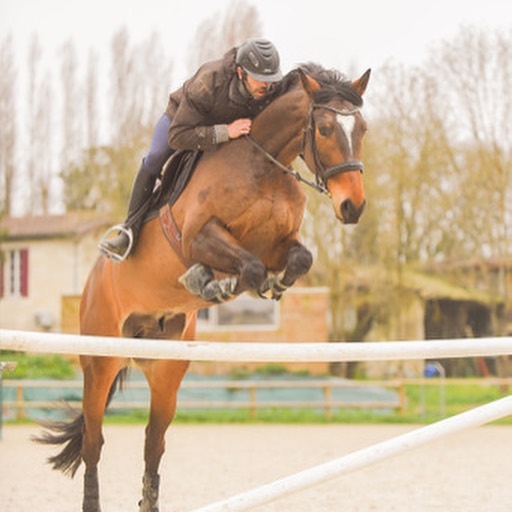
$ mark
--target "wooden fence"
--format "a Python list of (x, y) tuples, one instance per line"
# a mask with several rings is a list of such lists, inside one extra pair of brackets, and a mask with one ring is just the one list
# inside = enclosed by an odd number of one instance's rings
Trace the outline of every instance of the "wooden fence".
[[(178, 408), (199, 410), (214, 409), (245, 409), (250, 411), (251, 417), (255, 417), (258, 409), (278, 408), (283, 409), (322, 409), (326, 417), (330, 417), (334, 409), (393, 409), (403, 414), (406, 408), (406, 385), (426, 386), (467, 385), (490, 386), (499, 388), (504, 393), (512, 386), (512, 378), (487, 378), (483, 379), (461, 378), (442, 379), (438, 378), (399, 378), (390, 380), (370, 380), (364, 381), (342, 380), (337, 381), (315, 380), (296, 381), (292, 380), (272, 381), (221, 380), (183, 381), (181, 389), (208, 390), (247, 391), (249, 397), (245, 400), (200, 400), (180, 399)], [(63, 401), (53, 400), (31, 400), (25, 397), (25, 389), (41, 389), (82, 390), (81, 380), (68, 381), (56, 380), (25, 380), (3, 380), (4, 388), (16, 388), (16, 400), (4, 400), (3, 404), (5, 409), (16, 409), (16, 419), (23, 419), (30, 408), (53, 409), (66, 408), (66, 404), (79, 408), (82, 402), (70, 400)], [(356, 401), (340, 400), (333, 397), (334, 389), (348, 389), (377, 388), (392, 389), (397, 392), (397, 400), (370, 400)], [(322, 389), (322, 400), (262, 400), (258, 398), (258, 391), (271, 389), (278, 390)], [(148, 400), (127, 401), (114, 400), (108, 409), (121, 410), (148, 409)], [(143, 380), (125, 382), (125, 389), (147, 389), (147, 383)]]
[[(279, 408), (286, 409), (322, 409), (326, 417), (330, 417), (333, 410), (338, 408), (367, 409), (392, 409), (404, 412), (406, 404), (405, 388), (403, 379), (394, 380), (352, 381), (330, 381), (320, 380), (298, 381), (235, 381), (231, 380), (215, 381), (183, 381), (181, 389), (208, 390), (222, 389), (233, 392), (245, 390), (249, 393), (247, 400), (197, 400), (179, 399), (179, 409), (248, 409), (252, 417), (256, 416), (257, 409)], [(38, 380), (4, 380), (4, 388), (16, 388), (16, 400), (4, 400), (4, 408), (15, 408), (17, 420), (24, 418), (26, 409), (32, 408), (51, 409), (65, 408), (67, 404), (78, 408), (82, 403), (78, 401), (30, 400), (25, 397), (24, 389), (38, 389), (82, 389), (82, 381)], [(356, 401), (340, 400), (333, 397), (334, 390), (342, 388), (353, 388), (357, 389), (375, 387), (397, 390), (398, 400), (373, 400)], [(287, 390), (310, 389), (322, 389), (322, 400), (258, 400), (258, 391), (271, 389)], [(149, 400), (127, 401), (113, 400), (108, 409), (126, 410), (147, 409)], [(146, 389), (148, 384), (144, 381), (127, 381), (124, 389)]]

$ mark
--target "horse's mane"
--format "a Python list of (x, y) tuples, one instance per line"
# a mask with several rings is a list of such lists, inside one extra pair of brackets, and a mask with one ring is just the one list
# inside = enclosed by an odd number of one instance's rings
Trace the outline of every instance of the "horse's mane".
[(315, 101), (319, 103), (326, 103), (336, 98), (348, 101), (354, 105), (360, 107), (363, 105), (363, 99), (355, 89), (350, 81), (339, 71), (335, 69), (326, 69), (322, 66), (316, 63), (309, 62), (301, 64), (297, 67), (315, 80), (320, 84), (321, 88), (315, 92), (313, 96)]
[(305, 73), (317, 81), (321, 87), (313, 93), (313, 98), (316, 103), (326, 103), (334, 99), (338, 99), (342, 101), (347, 101), (360, 108), (363, 104), (363, 99), (353, 86), (351, 81), (346, 78), (341, 72), (335, 69), (326, 69), (319, 64), (310, 62), (301, 64), (296, 68), (287, 73), (280, 82), (275, 87), (273, 93), (274, 98), (280, 97), (293, 89), (300, 80), (300, 72)]

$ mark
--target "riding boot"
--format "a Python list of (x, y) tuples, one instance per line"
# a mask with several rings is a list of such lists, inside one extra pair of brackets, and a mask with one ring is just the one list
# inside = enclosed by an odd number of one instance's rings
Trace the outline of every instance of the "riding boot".
[[(150, 201), (156, 179), (144, 171), (143, 162), (135, 178), (130, 198), (127, 217), (123, 224), (110, 228), (99, 243), (99, 247), (100, 251), (110, 258), (116, 261), (123, 261), (131, 252), (136, 245), (141, 228), (150, 203)], [(117, 233), (113, 238), (108, 235), (114, 231)]]

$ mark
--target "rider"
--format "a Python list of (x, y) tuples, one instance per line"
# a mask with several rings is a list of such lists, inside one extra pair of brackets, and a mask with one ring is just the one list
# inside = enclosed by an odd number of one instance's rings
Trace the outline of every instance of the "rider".
[[(214, 149), (217, 145), (250, 133), (252, 119), (273, 100), (272, 85), (281, 80), (280, 60), (278, 51), (270, 41), (258, 37), (228, 51), (222, 59), (206, 63), (176, 91), (170, 94), (167, 108), (155, 127), (149, 151), (145, 157), (135, 178), (129, 203), (127, 218), (122, 226), (111, 228), (100, 242), (99, 250), (114, 260), (121, 261), (127, 257), (137, 239), (156, 180), (160, 177), (163, 165), (176, 150), (197, 150), (206, 151)], [(113, 239), (107, 235), (113, 230), (118, 232)]]

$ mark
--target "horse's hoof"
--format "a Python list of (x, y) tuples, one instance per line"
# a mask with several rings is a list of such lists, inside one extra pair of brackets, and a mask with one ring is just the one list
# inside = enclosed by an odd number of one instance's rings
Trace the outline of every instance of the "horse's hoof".
[(213, 271), (208, 267), (202, 264), (198, 263), (188, 269), (186, 273), (181, 276), (178, 281), (192, 294), (197, 296), (201, 296), (203, 290), (208, 283), (214, 279)]
[(213, 302), (218, 304), (226, 301), (236, 296), (235, 291), (238, 281), (236, 277), (230, 277), (219, 281), (215, 280), (209, 282), (202, 290), (200, 296), (205, 300), (209, 302)]
[(144, 506), (143, 501), (144, 500), (140, 500), (138, 503), (139, 508), (139, 512), (159, 512), (159, 510), (158, 506), (155, 506), (148, 508), (148, 506)]
[(277, 301), (281, 299), (284, 293), (288, 288), (288, 286), (284, 285), (281, 280), (279, 276), (274, 275), (268, 277), (265, 281), (262, 286), (258, 291), (259, 296), (264, 299), (272, 299)]

